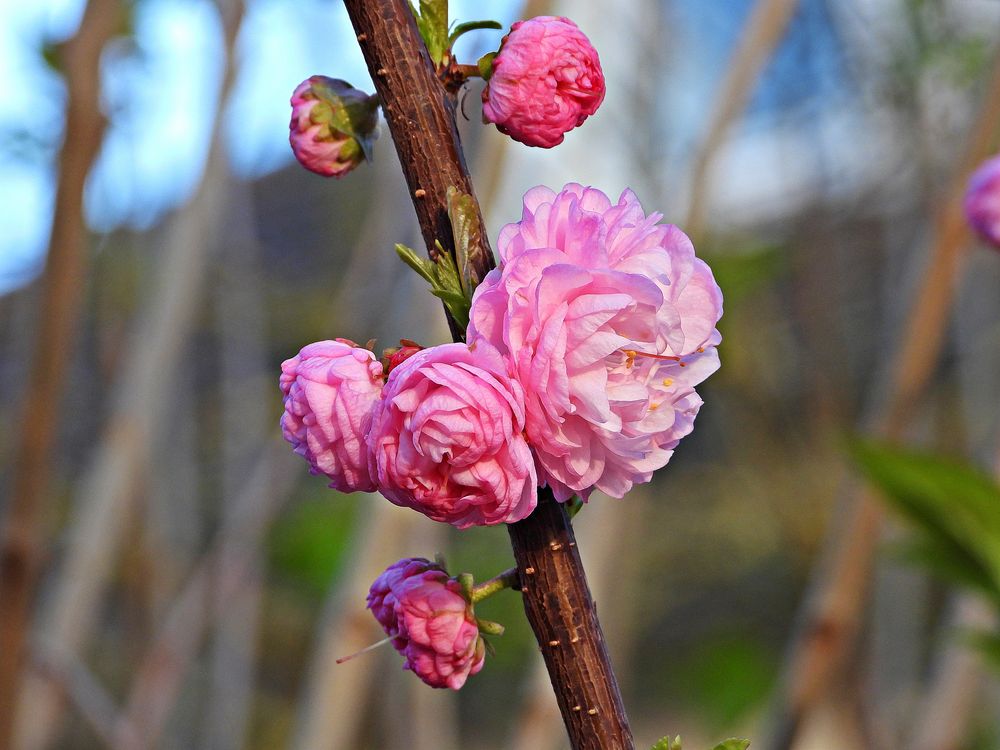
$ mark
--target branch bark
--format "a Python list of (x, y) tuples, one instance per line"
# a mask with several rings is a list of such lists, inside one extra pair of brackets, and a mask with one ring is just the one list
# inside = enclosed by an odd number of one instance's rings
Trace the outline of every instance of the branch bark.
[[(519, 570), (526, 613), (543, 654), (573, 747), (579, 750), (630, 750), (634, 745), (566, 510), (543, 490), (536, 510), (529, 518), (508, 527)], [(429, 253), (438, 239), (449, 252), (454, 252), (445, 198), (449, 185), (474, 195), (456, 127), (454, 103), (438, 80), (406, 0), (344, 0), (385, 113)], [(495, 263), (484, 231), (479, 263), (474, 270), (478, 283)], [(464, 333), (452, 325), (453, 337), (459, 341)]]
[(100, 54), (120, 23), (118, 0), (90, 0), (77, 33), (65, 46), (61, 57), (64, 64), (68, 93), (64, 143), (59, 157), (59, 179), (40, 304), (40, 322), (20, 431), (14, 486), (0, 542), (0, 652), (4, 655), (0, 662), (0, 747), (9, 747), (18, 682), (23, 666), (29, 614), (40, 565), (44, 498), (52, 466), (51, 453), (58, 423), (58, 411), (78, 320), (86, 269), (86, 229), (83, 212), (83, 187), (102, 140), (105, 122), (99, 107)]

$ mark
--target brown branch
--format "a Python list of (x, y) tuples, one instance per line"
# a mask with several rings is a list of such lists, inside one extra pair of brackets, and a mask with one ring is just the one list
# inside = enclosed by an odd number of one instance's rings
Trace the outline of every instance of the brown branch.
[[(844, 526), (830, 537), (824, 565), (814, 581), (802, 617), (802, 623), (789, 652), (775, 723), (773, 747), (777, 750), (792, 748), (804, 719), (827, 693), (838, 671), (853, 648), (861, 628), (879, 535), (886, 515), (879, 498), (868, 490), (853, 500)], [(886, 399), (878, 400), (870, 431), (889, 440), (902, 438), (929, 383), (941, 351), (969, 233), (962, 211), (962, 198), (970, 171), (989, 153), (1000, 128), (1000, 55), (997, 56), (982, 106), (935, 221), (930, 255), (905, 328), (902, 342), (889, 366), (890, 385)]]
[[(347, 0), (346, 6), (388, 122), (418, 220), (423, 239), (430, 253), (438, 240), (446, 250), (454, 255), (451, 224), (447, 212), (446, 192), (450, 186), (475, 196), (456, 126), (455, 103), (437, 78), (407, 2), (403, 0)], [(494, 264), (492, 250), (483, 231), (473, 285), (478, 284)], [(464, 333), (448, 316), (448, 320), (454, 340), (464, 340)]]
[(40, 566), (44, 501), (53, 464), (51, 456), (62, 393), (80, 311), (86, 266), (86, 229), (83, 212), (83, 187), (104, 135), (105, 121), (99, 109), (99, 55), (118, 27), (120, 9), (117, 0), (90, 0), (76, 36), (65, 45), (61, 57), (66, 76), (68, 95), (64, 141), (59, 160), (59, 172), (54, 215), (39, 307), (40, 321), (20, 430), (14, 485), (0, 544), (0, 680), (0, 747), (9, 747), (18, 682), (23, 666), (29, 613)]
[[(574, 749), (631, 749), (633, 741), (565, 509), (542, 491), (538, 508), (529, 518), (508, 527), (522, 580), (524, 606), (544, 657)], [(435, 75), (406, 0), (344, 0), (384, 109), (429, 253), (437, 240), (453, 252), (445, 195), (449, 185), (474, 194), (456, 128), (454, 104)], [(491, 269), (494, 260), (483, 232), (481, 262), (475, 270), (478, 281)], [(463, 333), (452, 326), (457, 341)]]
[(521, 589), (528, 618), (541, 648), (564, 722), (576, 749), (603, 750), (633, 748), (634, 744), (619, 690), (587, 583), (572, 527), (564, 506), (554, 500), (547, 489), (540, 491), (538, 508), (526, 519), (508, 527), (521, 581)]
[(697, 246), (703, 236), (706, 208), (709, 196), (709, 168), (729, 129), (744, 110), (762, 71), (782, 39), (798, 4), (798, 0), (758, 0), (753, 8), (738, 45), (727, 67), (726, 75), (720, 87), (712, 116), (704, 139), (694, 156), (690, 195), (690, 204), (684, 228)]

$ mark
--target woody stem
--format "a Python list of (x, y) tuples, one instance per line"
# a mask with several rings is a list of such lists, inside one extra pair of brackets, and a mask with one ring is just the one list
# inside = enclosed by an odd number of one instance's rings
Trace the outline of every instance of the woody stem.
[[(541, 490), (537, 510), (522, 521), (508, 526), (525, 610), (542, 652), (573, 750), (633, 750), (634, 744), (565, 506), (556, 502), (548, 490)], [(454, 102), (436, 75), (407, 0), (345, 0), (345, 4), (386, 116), (429, 254), (439, 240), (446, 251), (455, 254), (445, 194), (450, 186), (475, 197), (456, 127)], [(472, 286), (478, 284), (496, 263), (483, 231), (472, 274)], [(464, 332), (449, 319), (454, 340), (463, 340)]]

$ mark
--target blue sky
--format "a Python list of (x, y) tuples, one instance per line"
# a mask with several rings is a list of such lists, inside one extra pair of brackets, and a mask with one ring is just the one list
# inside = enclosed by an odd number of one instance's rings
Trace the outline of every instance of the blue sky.
[[(218, 92), (221, 73), (220, 25), (212, 3), (207, 0), (143, 0), (136, 5), (133, 42), (119, 39), (107, 49), (104, 60), (104, 106), (112, 124), (87, 186), (85, 205), (90, 227), (106, 232), (122, 225), (148, 229), (166, 211), (189, 198), (201, 174), (208, 145), (211, 110)], [(53, 164), (61, 136), (64, 89), (58, 75), (47, 67), (39, 52), (43, 45), (71, 36), (82, 14), (83, 0), (0, 0), (0, 227), (0, 293), (23, 283), (38, 271), (48, 234), (53, 196)], [(342, 4), (333, 0), (251, 0), (238, 43), (240, 75), (224, 120), (234, 172), (251, 178), (285, 166), (292, 158), (287, 142), (288, 99), (293, 88), (310, 74), (321, 73), (347, 79), (360, 88), (372, 88)], [(498, 44), (501, 32), (480, 30), (459, 41), (458, 52), (472, 59)], [(490, 3), (493, 17), (508, 25), (520, 3), (514, 0)], [(465, 0), (452, 0), (452, 17), (471, 18), (481, 4)]]

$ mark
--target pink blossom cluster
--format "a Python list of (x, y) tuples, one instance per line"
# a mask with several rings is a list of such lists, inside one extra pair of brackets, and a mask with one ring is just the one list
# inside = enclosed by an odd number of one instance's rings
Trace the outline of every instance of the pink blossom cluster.
[(404, 669), (411, 670), (427, 684), (436, 688), (460, 689), (468, 678), (481, 670), (485, 657), (485, 647), (471, 605), (464, 596), (460, 583), (449, 576), (443, 568), (423, 558), (406, 558), (395, 563), (383, 572), (372, 585), (367, 600), (367, 605), (392, 642), (397, 651), (405, 657)]
[(329, 476), (333, 487), (345, 491), (377, 489), (391, 501), (457, 527), (515, 522), (528, 516), (537, 504), (537, 486), (548, 486), (560, 502), (577, 494), (586, 499), (595, 488), (618, 498), (666, 464), (681, 439), (690, 432), (702, 402), (694, 388), (719, 367), (716, 324), (722, 313), (722, 295), (707, 265), (695, 256), (691, 242), (677, 227), (659, 224), (660, 214), (646, 216), (635, 195), (626, 190), (615, 203), (599, 190), (570, 183), (558, 193), (541, 186), (526, 193), (521, 221), (505, 226), (499, 236), (500, 267), (490, 272), (473, 295), (466, 344), (447, 344), (422, 350), (408, 345), (392, 354), (387, 375), (373, 353), (344, 340), (314, 343), (284, 364), (281, 385), (285, 396), (284, 435), (318, 472)]
[(421, 350), (406, 345), (391, 356), (388, 377), (372, 352), (346, 340), (313, 343), (282, 365), (281, 387), (286, 401), (282, 424), (284, 436), (309, 463), (313, 472), (327, 475), (333, 488), (346, 492), (379, 490), (390, 502), (418, 510), (433, 519), (461, 527), (515, 522), (524, 518), (535, 508), (537, 479), (533, 456), (524, 437), (524, 391), (511, 376), (509, 365), (487, 341), (478, 345), (448, 344)]
[(579, 126), (598, 109), (605, 96), (605, 81), (597, 52), (573, 21), (562, 17), (542, 16), (514, 23), (492, 62), (492, 72), (482, 96), (484, 120), (495, 124), (500, 131), (529, 146), (551, 148), (562, 142), (565, 133)]
[(1000, 154), (987, 160), (979, 166), (970, 178), (964, 202), (965, 213), (970, 224), (980, 237), (992, 247), (1000, 249)]

